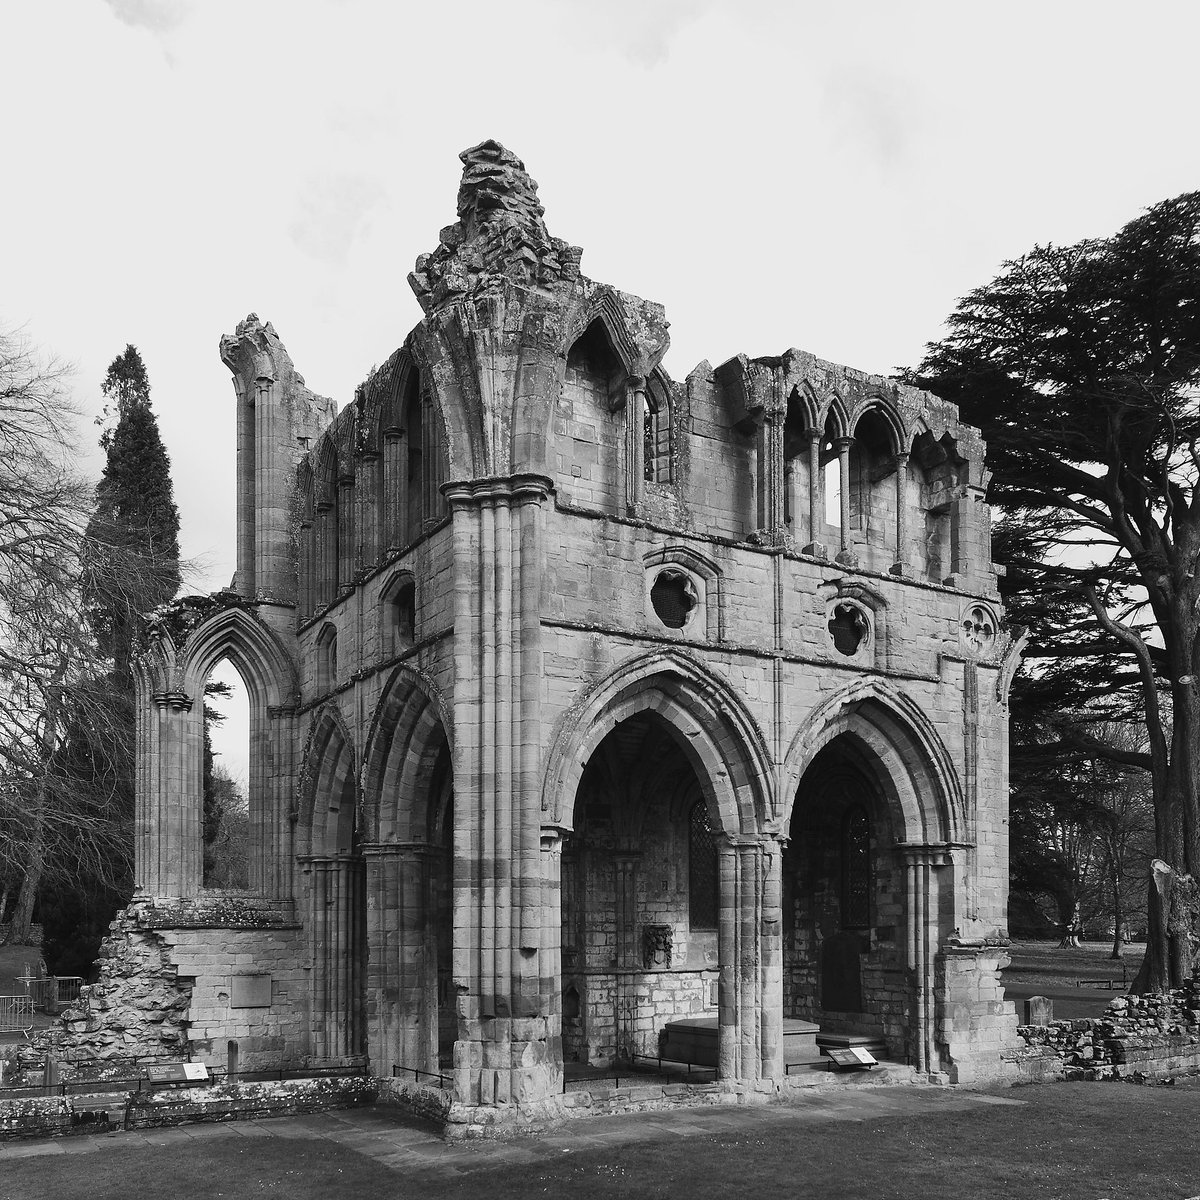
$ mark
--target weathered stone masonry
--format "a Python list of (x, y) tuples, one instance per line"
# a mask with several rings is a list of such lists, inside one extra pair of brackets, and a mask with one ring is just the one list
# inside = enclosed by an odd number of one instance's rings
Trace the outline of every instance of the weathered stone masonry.
[[(140, 1025), (138, 1039), (186, 1049), (216, 1066), (363, 1064), (441, 1071), (450, 1079), (451, 1119), (536, 1120), (560, 1113), (563, 1061), (602, 1062), (655, 1051), (668, 1020), (711, 1015), (718, 1026), (720, 1079), (769, 1093), (783, 1077), (782, 1021), (804, 1016), (831, 1030), (872, 1036), (927, 1076), (965, 1081), (1002, 1075), (1017, 1022), (999, 987), (1007, 899), (1006, 694), (1020, 647), (1004, 629), (990, 557), (982, 442), (936, 397), (794, 351), (697, 367), (680, 383), (666, 374), (667, 323), (660, 307), (580, 275), (581, 250), (548, 235), (533, 180), (510, 152), (489, 141), (466, 152), (457, 218), (409, 278), (426, 315), (341, 412), (306, 388), (273, 328), (251, 315), (220, 346), (234, 377), (238, 434), (238, 570), (232, 591), (182, 603), (150, 619), (139, 664), (137, 895), (118, 932), (133, 949), (153, 944), (178, 999), (161, 1031)], [(253, 857), (249, 892), (226, 896), (203, 888), (199, 835), (202, 685), (222, 658), (236, 665), (251, 695)], [(98, 1001), (125, 988), (115, 952), (103, 984), (72, 1018), (95, 1046), (107, 1036)]]

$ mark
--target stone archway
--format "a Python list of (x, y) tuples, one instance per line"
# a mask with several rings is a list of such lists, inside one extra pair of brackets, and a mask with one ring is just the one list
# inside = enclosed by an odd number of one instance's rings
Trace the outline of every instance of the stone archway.
[(448, 1064), (457, 1033), (452, 975), (453, 927), (451, 915), (454, 812), (452, 755), (444, 704), (433, 682), (404, 665), (393, 673), (376, 709), (364, 759), (362, 778), (364, 838), (362, 848), (366, 864), (368, 966), (366, 986), (369, 1051), (375, 1073), (386, 1076), (396, 1068), (434, 1073)]
[(952, 867), (970, 852), (964, 841), (968, 825), (956, 774), (947, 751), (925, 716), (900, 693), (876, 680), (853, 685), (818, 709), (795, 735), (786, 762), (789, 844), (783, 860), (784, 932), (784, 1009), (787, 1016), (816, 1021), (823, 1034), (867, 1041), (876, 1052), (934, 1074), (946, 1068), (948, 1050), (937, 1042), (938, 1018), (946, 999), (937, 992), (937, 957), (967, 901)]
[[(677, 1005), (710, 1013), (704, 966), (690, 960), (691, 947), (702, 944), (680, 918), (683, 899), (679, 877), (656, 889), (664, 921), (644, 920), (654, 909), (647, 902), (652, 889), (638, 881), (636, 828), (646, 832), (643, 792), (654, 776), (651, 768), (639, 779), (637, 766), (649, 756), (629, 748), (633, 742), (654, 743), (658, 762), (672, 765), (675, 771), (674, 818), (650, 832), (658, 853), (680, 838), (680, 814), (701, 802), (715, 850), (717, 1003), (712, 1019), (719, 1033), (716, 1064), (721, 1078), (732, 1080), (770, 1079), (781, 1073), (780, 841), (771, 834), (771, 771), (764, 743), (740, 698), (723, 680), (682, 653), (655, 653), (626, 663), (591, 691), (552, 750), (543, 793), (543, 822), (583, 846), (602, 822), (590, 806), (606, 785), (621, 801), (620, 831), (605, 848), (612, 877), (611, 914), (615, 975), (627, 978), (661, 974), (669, 936), (673, 965), (677, 946), (685, 953), (683, 972), (696, 976), (680, 984)], [(603, 1058), (655, 1042), (663, 1019), (635, 997), (615, 1000), (618, 1013), (623, 1002), (632, 1030), (621, 1047), (615, 1015)], [(559, 990), (565, 1006), (583, 1002), (577, 991)], [(564, 879), (569, 890), (572, 870), (569, 848)], [(663, 1011), (677, 1003), (663, 999)]]
[(562, 980), (564, 1061), (598, 1064), (657, 1055), (667, 1023), (699, 1017), (713, 1017), (712, 1050), (716, 1051), (718, 852), (700, 781), (663, 720), (649, 709), (618, 724), (601, 741), (584, 769), (575, 802), (571, 834), (564, 839), (562, 854)]
[(310, 1060), (323, 1066), (361, 1062), (366, 1051), (365, 1003), (366, 945), (365, 867), (362, 852), (354, 752), (336, 710), (326, 709), (314, 722), (304, 772), (297, 835), (312, 965), (310, 988)]

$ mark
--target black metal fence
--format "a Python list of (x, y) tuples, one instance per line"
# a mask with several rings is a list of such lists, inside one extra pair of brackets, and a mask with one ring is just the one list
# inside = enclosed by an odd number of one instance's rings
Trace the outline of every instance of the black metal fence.
[(450, 1076), (436, 1072), (431, 1072), (407, 1066), (394, 1065), (392, 1069), (392, 1078), (402, 1078), (411, 1075), (415, 1082), (419, 1083), (423, 1080), (436, 1081), (435, 1085), (441, 1088), (449, 1088), (451, 1084)]
[[(562, 1092), (570, 1090), (583, 1090), (595, 1083), (612, 1081), (614, 1087), (620, 1088), (623, 1079), (627, 1085), (651, 1082), (651, 1075), (669, 1078), (677, 1082), (706, 1083), (714, 1082), (717, 1077), (717, 1069), (711, 1066), (667, 1060), (668, 1066), (663, 1066), (664, 1061), (660, 1055), (645, 1055), (633, 1054), (624, 1068), (617, 1066), (607, 1070), (568, 1079), (564, 1072)], [(643, 1069), (639, 1070), (636, 1065), (639, 1061), (656, 1064), (654, 1072)], [(695, 1078), (700, 1074), (707, 1078)]]

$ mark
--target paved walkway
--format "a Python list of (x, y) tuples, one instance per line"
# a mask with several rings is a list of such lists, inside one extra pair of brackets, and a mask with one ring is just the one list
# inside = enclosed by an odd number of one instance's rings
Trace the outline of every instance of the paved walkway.
[(0, 1173), (4, 1162), (16, 1158), (95, 1154), (115, 1146), (168, 1148), (196, 1140), (237, 1144), (239, 1139), (327, 1139), (411, 1177), (460, 1175), (501, 1165), (535, 1164), (583, 1149), (602, 1150), (663, 1139), (731, 1133), (762, 1133), (792, 1126), (834, 1121), (858, 1122), (1003, 1105), (1024, 1105), (1014, 1097), (937, 1088), (875, 1087), (815, 1092), (786, 1106), (720, 1107), (575, 1119), (549, 1133), (510, 1140), (448, 1144), (429, 1129), (390, 1109), (363, 1109), (336, 1111), (316, 1115), (196, 1125), (162, 1130), (130, 1131), (101, 1135), (0, 1143)]

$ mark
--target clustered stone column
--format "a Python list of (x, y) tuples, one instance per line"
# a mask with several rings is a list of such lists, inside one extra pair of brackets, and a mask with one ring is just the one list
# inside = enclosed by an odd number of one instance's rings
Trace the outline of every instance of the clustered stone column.
[(540, 1008), (546, 1015), (552, 1029), (558, 1028), (557, 1041), (552, 1034), (549, 1050), (553, 1061), (562, 1062), (561, 1031), (562, 1003), (561, 991), (562, 953), (562, 865), (563, 838), (561, 830), (550, 827), (542, 827), (540, 834), (543, 894), (542, 905), (541, 955), (542, 959)]
[(951, 503), (950, 539), (951, 543), (951, 574), (945, 581), (948, 586), (968, 587), (973, 580), (990, 569), (991, 550), (990, 537), (990, 509), (986, 501), (986, 489), (984, 485), (963, 484), (956, 488)]
[(785, 477), (783, 429), (787, 410), (781, 404), (763, 408), (758, 424), (757, 463), (757, 507), (756, 520), (758, 541), (768, 545), (779, 545), (783, 543), (786, 530), (785, 515)]
[(626, 464), (626, 506), (630, 515), (638, 515), (644, 502), (645, 490), (645, 458), (644, 435), (646, 408), (646, 381), (643, 375), (629, 375), (626, 385), (626, 415), (625, 438)]
[(910, 570), (909, 557), (909, 541), (910, 513), (907, 501), (907, 486), (909, 453), (901, 452), (896, 457), (896, 548), (895, 561), (891, 568), (890, 573), (901, 576), (908, 574)]
[(557, 955), (542, 953), (544, 878), (539, 774), (541, 663), (540, 595), (543, 566), (544, 508), (551, 482), (536, 475), (451, 484), (444, 489), (454, 517), (455, 777), (454, 982), (459, 991), (459, 1034), (453, 1062), (457, 1102), (465, 1106), (521, 1104), (525, 1109), (557, 1098), (561, 1085), (561, 1031), (556, 1013), (545, 1005), (550, 970), (557, 970)]
[(821, 448), (823, 437), (821, 430), (810, 427), (806, 432), (809, 445), (808, 543), (803, 548), (803, 552), (825, 558), (827, 551), (822, 539), (823, 498), (821, 458)]
[(849, 460), (850, 450), (854, 443), (853, 437), (839, 437), (836, 443), (838, 452), (840, 491), (840, 549), (835, 561), (844, 565), (855, 566), (855, 554), (852, 533), (850, 526), (850, 483)]
[(252, 890), (273, 899), (288, 900), (294, 896), (293, 855), (295, 825), (290, 818), (294, 782), (297, 774), (296, 711), (291, 705), (252, 706), (250, 725), (250, 764), (249, 793), (256, 801), (250, 805), (251, 833), (251, 851), (249, 863), (249, 885)]
[(353, 587), (357, 568), (355, 558), (355, 475), (352, 471), (339, 472), (337, 483), (337, 588), (339, 593)]
[(718, 920), (719, 994), (719, 1073), (722, 1079), (739, 1080), (777, 1079), (782, 1073), (782, 930), (781, 845), (775, 838), (719, 839), (719, 913)]
[(406, 529), (408, 494), (408, 450), (406, 436), (401, 428), (394, 426), (384, 429), (383, 472), (383, 508), (386, 525), (383, 531), (383, 545), (390, 550), (399, 550), (409, 539)]
[(344, 853), (330, 856), (308, 856), (303, 859), (303, 869), (308, 878), (312, 967), (312, 1009), (311, 1032), (312, 1059), (340, 1064), (362, 1054), (361, 1001), (363, 964), (356, 917), (362, 900), (363, 879), (360, 860)]
[(202, 886), (202, 798), (199, 794), (202, 732), (190, 696), (178, 690), (149, 691), (147, 680), (139, 679), (136, 742), (137, 748), (135, 886), (149, 896), (181, 898), (193, 896)]
[(948, 859), (944, 847), (908, 845), (898, 848), (905, 866), (906, 924), (906, 946), (912, 996), (912, 1018), (909, 1023), (911, 1060), (919, 1072), (934, 1073), (940, 1069), (935, 1040), (937, 1018), (933, 982), (933, 967), (938, 945), (939, 895), (937, 870), (947, 865)]

